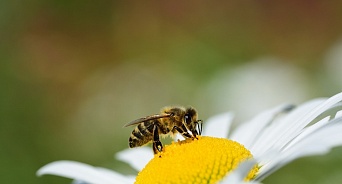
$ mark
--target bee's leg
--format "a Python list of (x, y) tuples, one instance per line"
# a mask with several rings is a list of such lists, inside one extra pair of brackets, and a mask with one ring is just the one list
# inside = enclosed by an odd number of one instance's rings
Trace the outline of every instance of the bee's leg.
[(196, 138), (197, 135), (199, 135), (196, 129), (194, 129), (191, 131), (194, 137)]
[(182, 124), (182, 128), (176, 126), (172, 127), (177, 130), (184, 138), (192, 138), (192, 136), (186, 131), (183, 130), (187, 130), (185, 126), (183, 125)]
[(157, 126), (154, 126), (153, 131), (153, 148), (154, 154), (158, 154), (157, 153), (162, 151), (163, 149), (162, 143), (160, 142), (158, 128)]
[(203, 134), (202, 133), (203, 125), (202, 120), (198, 120), (196, 124), (197, 124), (198, 132), (199, 130), (199, 135)]
[(199, 129), (200, 133), (199, 133), (201, 136), (203, 128), (203, 124), (202, 121)]

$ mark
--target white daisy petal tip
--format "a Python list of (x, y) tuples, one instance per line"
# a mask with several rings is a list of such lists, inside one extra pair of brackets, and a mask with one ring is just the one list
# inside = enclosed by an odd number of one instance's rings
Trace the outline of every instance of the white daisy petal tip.
[[(62, 161), (56, 161), (48, 164), (39, 169), (36, 173), (37, 176), (48, 175), (55, 175), (64, 177), (72, 179), (86, 181), (90, 179), (88, 178), (83, 178), (84, 175), (91, 174), (91, 173), (94, 169), (93, 167), (86, 164), (81, 163), (73, 161), (68, 161), (64, 160)], [(91, 178), (90, 181), (92, 181)]]
[(55, 175), (64, 177), (87, 183), (100, 184), (113, 184), (117, 182), (121, 183), (126, 184), (132, 183), (131, 178), (122, 175), (113, 171), (106, 171), (106, 172), (99, 168), (94, 167), (83, 163), (72, 161), (55, 161), (44, 166), (38, 170), (36, 174), (37, 176), (48, 175)]
[(80, 164), (82, 163), (77, 163), (73, 161), (68, 161), (60, 160), (62, 161), (58, 161), (52, 162), (40, 168), (36, 173), (37, 176), (41, 176), (50, 174), (55, 175), (53, 174), (59, 175), (59, 173), (61, 173), (64, 167), (69, 164), (73, 165), (74, 164)]

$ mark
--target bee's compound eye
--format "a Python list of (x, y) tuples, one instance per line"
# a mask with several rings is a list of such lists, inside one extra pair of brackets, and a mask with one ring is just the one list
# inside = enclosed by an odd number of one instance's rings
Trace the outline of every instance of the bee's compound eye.
[(191, 123), (191, 118), (187, 113), (184, 117), (185, 122), (187, 123)]

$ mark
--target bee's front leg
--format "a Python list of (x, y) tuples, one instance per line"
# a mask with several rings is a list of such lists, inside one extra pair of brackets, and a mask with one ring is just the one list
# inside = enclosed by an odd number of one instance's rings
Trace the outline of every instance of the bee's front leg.
[(157, 153), (162, 151), (163, 149), (162, 143), (160, 142), (159, 135), (158, 127), (155, 125), (154, 124), (153, 133), (153, 148), (154, 154), (158, 154)]
[(201, 135), (202, 134), (203, 124), (202, 120), (198, 120), (196, 123), (198, 130), (199, 135)]
[(184, 124), (181, 126), (182, 128), (176, 126), (172, 127), (177, 130), (184, 138), (192, 138), (192, 136), (185, 130), (187, 130), (185, 126), (184, 125)]

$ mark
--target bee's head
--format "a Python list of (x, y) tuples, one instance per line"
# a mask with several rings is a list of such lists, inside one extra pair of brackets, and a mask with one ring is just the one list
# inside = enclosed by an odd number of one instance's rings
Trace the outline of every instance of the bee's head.
[(184, 120), (185, 124), (189, 125), (192, 124), (197, 121), (197, 112), (194, 108), (190, 107), (186, 109), (184, 116)]
[[(184, 122), (189, 129), (192, 133), (194, 136), (199, 135), (201, 135), (202, 129), (202, 122), (201, 120), (197, 120), (197, 112), (194, 108), (190, 107), (188, 109), (187, 107), (184, 117)], [(198, 127), (198, 132), (197, 130)]]

